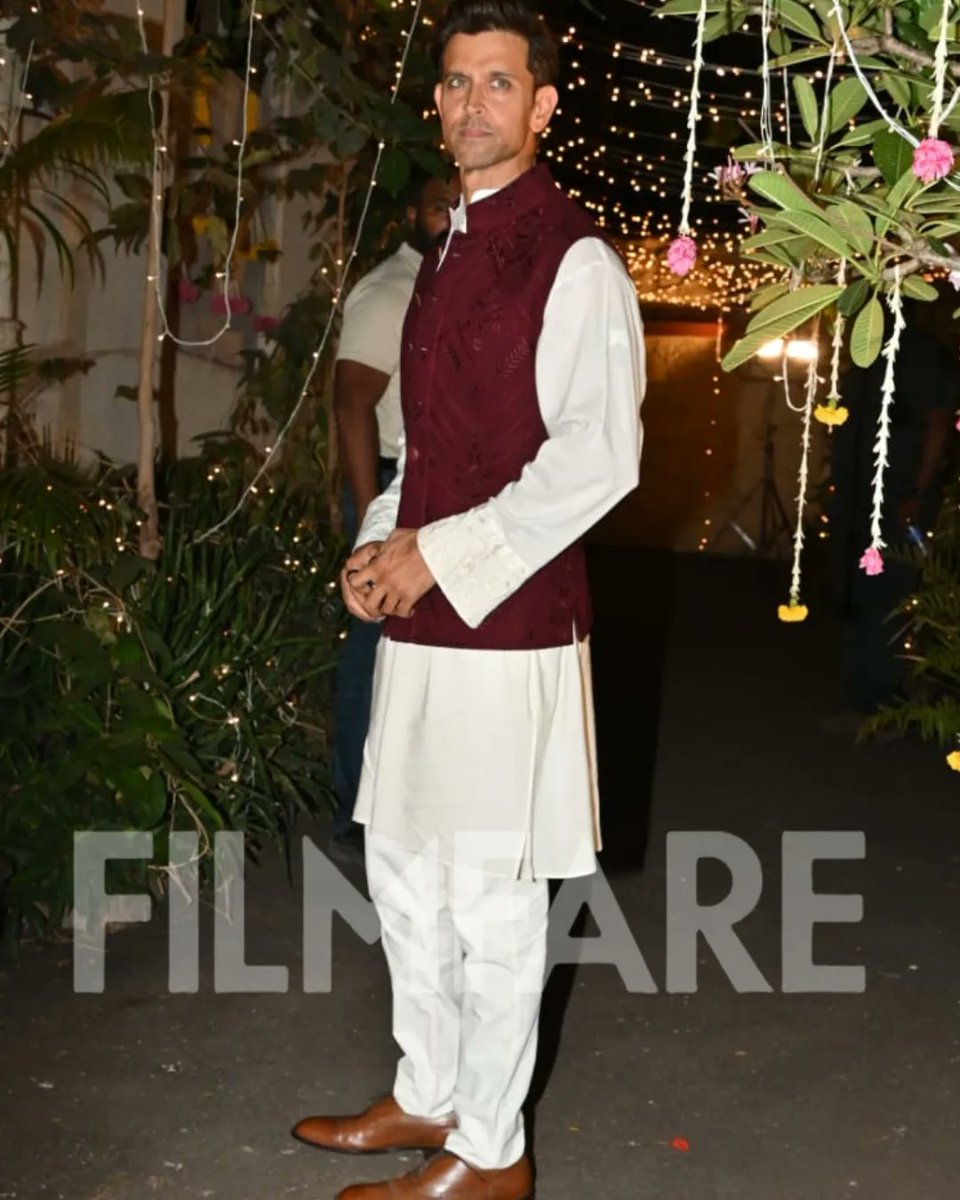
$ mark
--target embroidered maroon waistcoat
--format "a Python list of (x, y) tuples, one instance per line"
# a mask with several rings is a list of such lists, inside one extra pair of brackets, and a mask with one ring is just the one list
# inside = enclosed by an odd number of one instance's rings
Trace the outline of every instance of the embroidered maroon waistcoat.
[[(562, 259), (576, 240), (601, 235), (586, 214), (558, 190), (547, 167), (538, 165), (500, 192), (469, 206), (467, 234), (454, 233), (441, 268), (438, 250), (425, 256), (405, 322), (401, 358), (401, 395), (407, 450), (397, 527), (415, 529), (483, 504), (520, 476), (548, 436), (538, 406), (535, 366), (546, 304)], [(543, 567), (471, 630), (436, 586), (419, 602), (411, 619), (387, 618), (383, 635), (393, 640), (436, 646), (499, 650), (537, 649), (565, 645), (589, 632), (591, 613), (583, 547), (578, 541)]]

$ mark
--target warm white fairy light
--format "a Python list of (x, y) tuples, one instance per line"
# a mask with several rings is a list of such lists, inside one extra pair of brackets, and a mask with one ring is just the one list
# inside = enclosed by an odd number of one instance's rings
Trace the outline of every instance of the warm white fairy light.
[(874, 447), (874, 468), (870, 548), (878, 552), (885, 547), (882, 531), (885, 474), (889, 463), (888, 457), (891, 423), (891, 412), (895, 396), (895, 370), (902, 332), (905, 326), (902, 309), (901, 275), (899, 265), (895, 270), (893, 287), (888, 296), (888, 304), (893, 320), (893, 330), (881, 354), (886, 362), (881, 392), (882, 398), (876, 439)]
[[(286, 421), (273, 440), (254, 476), (232, 509), (218, 522), (195, 539), (195, 543), (204, 542), (227, 526), (243, 508), (249, 496), (258, 494), (258, 486), (301, 412), (331, 333), (337, 314), (347, 275), (357, 254), (376, 184), (379, 168), (386, 145), (381, 139), (378, 144), (370, 179), (350, 253), (339, 269), (337, 283), (327, 320), (299, 396)], [(416, 0), (415, 8), (399, 62), (397, 76), (391, 90), (390, 104), (396, 102), (415, 33), (419, 25), (423, 0)]]

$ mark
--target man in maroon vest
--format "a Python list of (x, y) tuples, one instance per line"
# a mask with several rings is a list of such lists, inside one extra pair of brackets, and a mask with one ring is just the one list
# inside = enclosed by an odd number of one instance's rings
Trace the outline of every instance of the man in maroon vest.
[(397, 480), (370, 508), (341, 581), (347, 607), (361, 619), (384, 622), (356, 819), (366, 826), (367, 875), (392, 976), (394, 1036), (403, 1053), (390, 1096), (356, 1117), (307, 1117), (294, 1133), (314, 1145), (355, 1154), (410, 1147), (441, 1151), (410, 1175), (344, 1190), (339, 1200), (526, 1200), (534, 1191), (521, 1114), (532, 1072), (546, 958), (547, 880), (593, 873), (599, 833), (589, 667), (590, 608), (581, 536), (637, 483), (645, 360), (636, 294), (625, 269), (585, 214), (559, 191), (535, 151), (557, 105), (557, 44), (528, 4), (509, 0), (454, 0), (437, 35), (440, 81), (435, 92), (446, 144), (460, 165), (462, 196), (445, 247), (425, 256), (404, 328), (400, 376), (405, 435)]

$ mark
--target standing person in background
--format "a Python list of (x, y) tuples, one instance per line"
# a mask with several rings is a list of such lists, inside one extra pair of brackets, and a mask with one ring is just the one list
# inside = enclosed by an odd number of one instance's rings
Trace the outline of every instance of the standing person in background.
[(402, 1051), (391, 1094), (356, 1117), (308, 1117), (295, 1128), (299, 1139), (329, 1150), (368, 1153), (406, 1147), (442, 1150), (410, 1175), (345, 1189), (338, 1200), (529, 1200), (534, 1186), (521, 1112), (533, 1071), (547, 948), (548, 879), (593, 874), (599, 841), (589, 649), (591, 614), (582, 535), (638, 483), (645, 353), (636, 290), (623, 264), (585, 212), (559, 190), (535, 150), (558, 105), (559, 48), (535, 9), (520, 0), (455, 0), (439, 25), (436, 48), (440, 77), (435, 93), (446, 144), (459, 162), (462, 195), (445, 248), (425, 256), (405, 325), (401, 366), (405, 443), (397, 479), (371, 506), (340, 581), (346, 605), (361, 620), (384, 622), (356, 817), (366, 825), (366, 871), (391, 976), (394, 1036)]
[[(335, 372), (334, 403), (344, 481), (343, 504), (344, 531), (352, 546), (370, 504), (394, 479), (402, 423), (399, 374), (402, 326), (424, 254), (448, 234), (451, 208), (458, 202), (458, 185), (439, 178), (422, 177), (408, 189), (406, 216), (410, 232), (397, 251), (357, 282), (346, 301)], [(337, 666), (333, 769), (337, 806), (328, 853), (339, 862), (362, 862), (362, 831), (353, 818), (371, 703), (371, 685), (380, 626), (352, 618)]]

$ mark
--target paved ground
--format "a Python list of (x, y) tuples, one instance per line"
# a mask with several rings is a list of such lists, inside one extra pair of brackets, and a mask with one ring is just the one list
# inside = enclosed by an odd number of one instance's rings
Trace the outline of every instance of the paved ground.
[[(821, 733), (817, 716), (838, 706), (823, 604), (807, 626), (784, 628), (773, 618), (785, 573), (743, 562), (694, 560), (606, 550), (595, 557), (599, 585), (596, 665), (610, 881), (660, 992), (632, 996), (609, 965), (555, 971), (547, 999), (535, 1121), (540, 1200), (954, 1200), (960, 1175), (960, 956), (959, 945), (960, 786), (936, 751), (911, 741), (855, 749), (850, 739)], [(276, 862), (248, 874), (248, 959), (289, 965), (292, 989), (284, 996), (226, 996), (211, 991), (209, 929), (203, 932), (204, 972), (199, 996), (168, 996), (163, 922), (112, 937), (103, 996), (73, 996), (69, 948), (28, 951), (20, 968), (0, 976), (0, 1198), (7, 1200), (282, 1199), (324, 1200), (347, 1182), (404, 1166), (394, 1158), (365, 1163), (329, 1157), (291, 1142), (287, 1127), (306, 1112), (363, 1105), (389, 1082), (394, 1056), (387, 1029), (389, 992), (380, 953), (339, 925), (335, 934), (335, 987), (330, 995), (303, 994), (299, 899)], [(670, 830), (725, 830), (746, 840), (764, 864), (764, 897), (738, 931), (774, 992), (739, 996), (703, 945), (697, 994), (665, 994), (665, 838)], [(867, 832), (866, 860), (821, 864), (814, 875), (821, 890), (864, 894), (865, 920), (820, 931), (814, 944), (819, 961), (866, 965), (864, 995), (784, 995), (780, 990), (780, 838), (783, 830), (852, 829)], [(702, 900), (720, 899), (730, 877), (704, 868)]]

